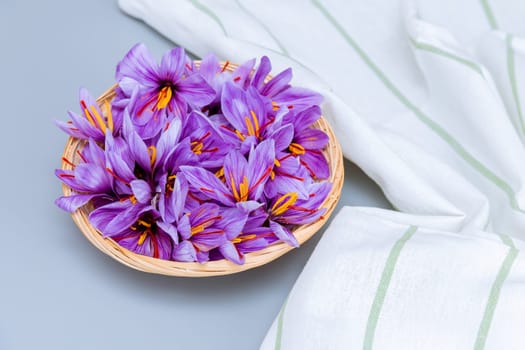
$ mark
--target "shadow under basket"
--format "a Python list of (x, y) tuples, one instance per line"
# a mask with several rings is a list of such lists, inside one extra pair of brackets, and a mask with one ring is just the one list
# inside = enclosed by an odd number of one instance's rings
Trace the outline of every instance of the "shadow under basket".
[[(141, 255), (127, 250), (110, 238), (106, 238), (90, 224), (88, 218), (90, 211), (94, 209), (89, 203), (72, 214), (73, 220), (90, 242), (103, 252), (121, 263), (134, 269), (146, 272), (172, 276), (189, 277), (202, 277), (232, 274), (250, 269), (263, 265), (276, 259), (294, 248), (283, 242), (277, 242), (259, 251), (245, 254), (245, 264), (238, 265), (225, 259), (203, 263), (193, 262), (181, 262), (164, 260)], [(301, 245), (320, 230), (332, 213), (340, 197), (344, 178), (344, 169), (341, 148), (330, 126), (322, 116), (313, 126), (325, 132), (329, 137), (329, 143), (323, 151), (328, 161), (331, 175), (328, 181), (332, 183), (331, 191), (321, 206), (327, 210), (322, 218), (315, 222), (305, 225), (298, 226), (292, 231)], [(85, 146), (85, 141), (70, 137), (66, 144), (63, 156), (77, 165), (80, 160), (78, 153)], [(106, 101), (110, 102), (115, 96), (115, 85), (96, 100), (100, 106)], [(69, 197), (73, 192), (71, 188), (64, 184), (62, 186), (64, 195)], [(61, 169), (74, 169), (71, 165), (64, 161)], [(233, 70), (236, 65), (228, 65), (229, 70)]]

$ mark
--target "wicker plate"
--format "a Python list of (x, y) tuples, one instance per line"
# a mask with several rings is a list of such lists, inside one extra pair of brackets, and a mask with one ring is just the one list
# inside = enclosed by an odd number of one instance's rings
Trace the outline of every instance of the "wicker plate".
[[(144, 272), (174, 276), (193, 277), (201, 277), (232, 274), (254, 268), (266, 264), (294, 248), (283, 242), (273, 244), (259, 251), (245, 254), (245, 265), (238, 265), (226, 260), (211, 261), (204, 263), (167, 261), (137, 254), (120, 246), (112, 239), (103, 237), (90, 223), (88, 219), (89, 213), (93, 209), (89, 204), (72, 213), (73, 220), (90, 242), (103, 252), (125, 265)], [(341, 149), (330, 126), (322, 116), (313, 126), (324, 131), (329, 137), (329, 143), (324, 151), (329, 163), (331, 174), (329, 180), (333, 186), (329, 194), (321, 207), (327, 209), (323, 217), (316, 222), (298, 227), (293, 231), (299, 243), (303, 243), (313, 236), (325, 223), (333, 211), (339, 199), (342, 189), (344, 174), (343, 162)], [(77, 151), (84, 147), (85, 142), (70, 136), (65, 147), (63, 157), (78, 165), (80, 158)], [(106, 101), (111, 101), (115, 95), (114, 86), (97, 99), (100, 106)], [(71, 188), (64, 184), (62, 186), (64, 195), (69, 196), (73, 192)], [(72, 166), (66, 162), (62, 162), (62, 169), (72, 170)], [(227, 69), (232, 70), (237, 66), (229, 64)]]

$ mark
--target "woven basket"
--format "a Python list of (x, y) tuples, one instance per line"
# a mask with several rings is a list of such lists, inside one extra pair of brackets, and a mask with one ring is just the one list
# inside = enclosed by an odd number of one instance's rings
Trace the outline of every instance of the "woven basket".
[[(245, 261), (244, 265), (238, 265), (227, 260), (210, 261), (205, 263), (189, 262), (180, 262), (158, 259), (134, 253), (122, 247), (110, 238), (106, 238), (90, 224), (88, 217), (93, 208), (89, 205), (85, 205), (72, 214), (73, 220), (90, 242), (103, 252), (123, 264), (135, 269), (146, 272), (172, 276), (191, 277), (200, 277), (224, 275), (240, 272), (263, 265), (290, 251), (294, 248), (283, 242), (279, 242), (271, 245), (262, 250), (245, 254)], [(298, 242), (302, 244), (314, 235), (325, 223), (333, 211), (340, 197), (344, 178), (343, 162), (341, 149), (330, 126), (322, 116), (313, 126), (325, 132), (329, 137), (329, 143), (324, 151), (329, 163), (331, 174), (329, 180), (332, 184), (332, 189), (321, 207), (326, 208), (326, 212), (321, 219), (311, 224), (299, 226), (293, 231)], [(62, 156), (74, 164), (80, 163), (79, 151), (85, 146), (85, 141), (70, 137), (67, 142)], [(115, 96), (115, 85), (97, 98), (97, 102), (100, 106), (106, 101), (110, 102)], [(69, 196), (74, 191), (64, 183), (62, 187), (64, 195)], [(74, 168), (68, 162), (62, 161), (62, 169), (70, 170)], [(227, 69), (233, 71), (237, 65), (227, 64)]]

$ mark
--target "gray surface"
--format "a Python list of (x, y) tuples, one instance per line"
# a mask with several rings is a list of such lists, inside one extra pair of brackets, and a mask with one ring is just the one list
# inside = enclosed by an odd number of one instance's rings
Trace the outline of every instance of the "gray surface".
[[(68, 215), (54, 207), (53, 201), (60, 193), (60, 186), (52, 171), (59, 165), (66, 137), (53, 126), (52, 119), (66, 119), (66, 109), (76, 109), (78, 86), (84, 85), (97, 95), (112, 84), (115, 64), (135, 42), (144, 42), (158, 56), (170, 47), (170, 43), (141, 23), (122, 15), (114, 1), (28, 1), (0, 0), (0, 98), (2, 131), (1, 148), (3, 165), (1, 173), (0, 294), (0, 349), (195, 349), (256, 349), (321, 235), (315, 237), (301, 248), (266, 266), (240, 274), (224, 277), (201, 279), (170, 278), (137, 272), (117, 263), (90, 245), (77, 229)], [(379, 189), (356, 167), (347, 162), (345, 166), (346, 176), (341, 204), (354, 205), (389, 206)]]

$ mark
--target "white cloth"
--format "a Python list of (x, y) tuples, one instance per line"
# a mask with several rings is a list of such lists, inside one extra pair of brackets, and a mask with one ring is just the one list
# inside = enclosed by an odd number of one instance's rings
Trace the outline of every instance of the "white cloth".
[[(335, 222), (351, 225), (342, 232), (336, 224), (329, 230), (297, 283), (307, 282), (314, 292), (305, 288), (291, 294), (282, 339), (283, 349), (366, 348), (365, 329), (372, 313), (370, 301), (384, 273), (380, 271), (391, 247), (400, 237), (399, 226), (414, 225), (420, 227), (401, 252), (395, 272), (377, 313), (379, 320), (375, 328), (374, 348), (430, 349), (457, 348), (525, 348), (525, 341), (520, 333), (524, 312), (511, 314), (512, 305), (523, 310), (525, 280), (516, 242), (525, 237), (525, 126), (522, 102), (525, 98), (525, 1), (464, 0), (418, 1), (402, 4), (398, 1), (274, 0), (261, 1), (159, 0), (119, 0), (123, 10), (149, 24), (174, 41), (199, 55), (214, 52), (221, 57), (239, 62), (256, 56), (269, 55), (277, 70), (292, 66), (295, 73), (294, 83), (315, 89), (325, 95), (324, 113), (334, 128), (345, 154), (377, 182), (393, 205), (402, 212), (371, 210), (374, 215), (363, 215), (361, 210), (344, 210)], [(316, 282), (325, 266), (336, 267), (344, 273), (322, 275), (325, 284)], [(479, 333), (480, 315), (489, 317), (489, 328)], [(271, 347), (278, 318), (262, 348)], [(339, 247), (336, 265), (327, 246)], [(347, 311), (331, 318), (324, 310)], [(476, 340), (477, 333), (486, 335), (486, 343)], [(404, 253), (412, 263), (402, 264)]]

